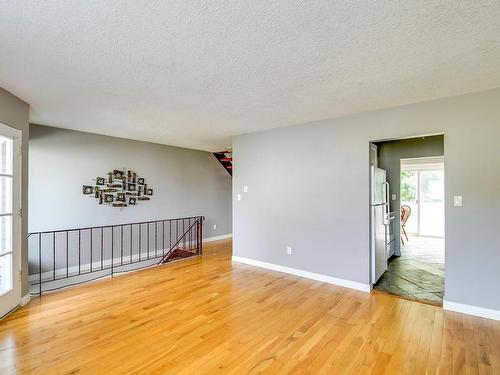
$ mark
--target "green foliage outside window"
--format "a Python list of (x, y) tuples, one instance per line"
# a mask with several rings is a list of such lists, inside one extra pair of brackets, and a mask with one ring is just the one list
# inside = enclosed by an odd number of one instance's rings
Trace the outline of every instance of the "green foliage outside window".
[(412, 171), (401, 171), (401, 202), (416, 202), (416, 172)]

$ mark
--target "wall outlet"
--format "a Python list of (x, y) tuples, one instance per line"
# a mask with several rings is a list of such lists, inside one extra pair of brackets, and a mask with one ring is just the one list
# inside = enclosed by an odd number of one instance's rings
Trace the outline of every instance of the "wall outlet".
[(462, 196), (454, 196), (454, 206), (457, 207), (462, 207), (463, 205), (463, 200)]
[(237, 194), (237, 200), (240, 201), (241, 201), (241, 194)]
[(243, 190), (245, 194), (246, 193), (248, 192), (248, 186), (244, 186)]
[(287, 246), (286, 251), (287, 249), (287, 254), (290, 255), (292, 254), (292, 248), (289, 246)]
[(392, 201), (396, 201), (397, 197), (396, 194), (392, 194)]
[(217, 225), (215, 224), (213, 224), (213, 228), (214, 230), (217, 229)]

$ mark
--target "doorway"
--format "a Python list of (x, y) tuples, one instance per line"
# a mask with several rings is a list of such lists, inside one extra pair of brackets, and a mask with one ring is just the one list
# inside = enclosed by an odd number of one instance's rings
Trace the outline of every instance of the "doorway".
[[(442, 304), (444, 293), (444, 238), (445, 234), (444, 215), (445, 182), (444, 135), (379, 142), (375, 142), (377, 153), (376, 163), (378, 168), (386, 171), (390, 191), (387, 195), (386, 203), (388, 215), (384, 223), (386, 230), (386, 258), (385, 271), (374, 281), (374, 289), (406, 298), (438, 305)], [(388, 237), (392, 230), (395, 234), (393, 242)], [(394, 251), (388, 244), (393, 243)], [(371, 221), (376, 224), (376, 220)]]
[(20, 179), (21, 165), (20, 161), (21, 157), (21, 150), (20, 146), (21, 136), (21, 132), (0, 123), (0, 318), (19, 305), (21, 300), (20, 266), (21, 233), (20, 202), (21, 198)]

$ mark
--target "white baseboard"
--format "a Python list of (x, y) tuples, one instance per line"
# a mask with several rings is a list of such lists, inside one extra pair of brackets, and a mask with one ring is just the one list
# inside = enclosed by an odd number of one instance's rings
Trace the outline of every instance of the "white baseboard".
[[(139, 262), (137, 259), (133, 259), (135, 264), (150, 262), (150, 261), (161, 258), (161, 250), (156, 251), (158, 252), (150, 251), (148, 260), (148, 253), (141, 253), (142, 258)], [(90, 263), (82, 263), (84, 264), (70, 266), (67, 271), (70, 275), (75, 276), (82, 270), (82, 272), (86, 272), (90, 271)], [(92, 266), (93, 272), (98, 272), (111, 268), (111, 259), (104, 259), (102, 262), (102, 270), (100, 260), (92, 262)], [(118, 269), (120, 267), (127, 266), (131, 260), (129, 255), (122, 258), (115, 257), (113, 260), (114, 267)], [(42, 279), (49, 281), (53, 278), (54, 270), (42, 272)], [(56, 277), (64, 278), (66, 274), (66, 268), (57, 268), (55, 272)], [(33, 274), (29, 275), (29, 282), (36, 282), (40, 280), (40, 276), (38, 272)], [(169, 250), (164, 250), (166, 254)], [(121, 262), (124, 264), (120, 266)]]
[(210, 242), (226, 239), (229, 238), (232, 238), (232, 233), (228, 234), (218, 236), (210, 237), (203, 239), (203, 243)]
[(457, 312), (469, 315), (477, 316), (489, 319), (496, 320), (500, 320), (500, 311), (487, 308), (470, 305), (443, 300), (443, 309), (445, 310)]
[(370, 291), (370, 285), (325, 275), (319, 274), (297, 269), (279, 265), (260, 261), (236, 256), (232, 256), (232, 262), (242, 263), (258, 267), (289, 274), (322, 282), (349, 288), (369, 293)]
[(20, 305), (23, 306), (29, 303), (30, 299), (30, 295), (29, 293), (21, 297)]

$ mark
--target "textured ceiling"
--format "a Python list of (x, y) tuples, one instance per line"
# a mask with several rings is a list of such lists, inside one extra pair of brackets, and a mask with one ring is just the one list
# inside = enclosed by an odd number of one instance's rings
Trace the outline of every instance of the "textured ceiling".
[(208, 150), (223, 149), (234, 135), (448, 96), (500, 86), (500, 1), (456, 0), (417, 1), (331, 1), (254, 0), (210, 1), (205, 0), (155, 1), (90, 0), (82, 1), (14, 1), (0, 0), (0, 85), (31, 104), (31, 122), (141, 140)]

